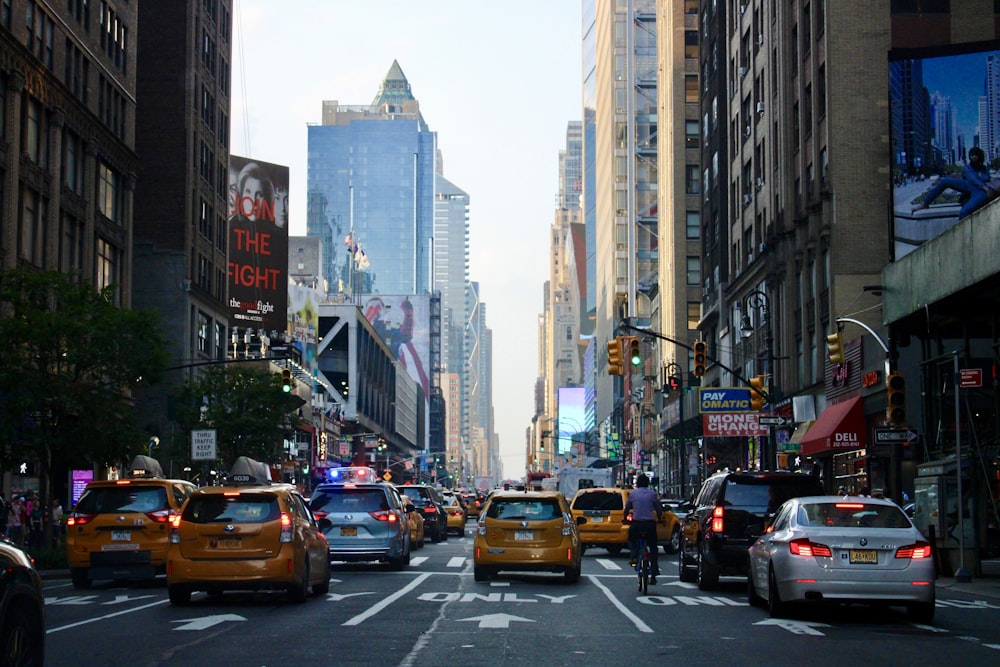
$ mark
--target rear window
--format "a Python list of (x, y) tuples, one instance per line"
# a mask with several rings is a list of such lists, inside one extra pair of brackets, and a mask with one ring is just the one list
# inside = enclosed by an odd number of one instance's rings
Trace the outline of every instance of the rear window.
[(429, 495), (420, 488), (414, 487), (398, 487), (401, 494), (411, 499), (415, 505), (423, 504), (425, 502)]
[(624, 509), (624, 502), (622, 493), (606, 492), (578, 493), (573, 502), (573, 509), (585, 511), (590, 510), (603, 510), (608, 511)]
[(800, 526), (823, 526), (845, 528), (909, 528), (911, 523), (900, 508), (891, 506), (851, 502), (831, 503), (811, 503), (801, 505), (796, 519)]
[(496, 499), (490, 505), (486, 517), (504, 520), (513, 520), (542, 521), (560, 518), (562, 514), (558, 502), (553, 499)]
[(310, 510), (332, 513), (368, 512), (390, 510), (385, 492), (380, 489), (348, 488), (343, 487), (334, 489), (318, 490), (312, 497), (309, 504)]
[(125, 512), (136, 512), (145, 513), (168, 509), (166, 490), (163, 486), (129, 486), (93, 488), (87, 491), (78, 502), (76, 512), (88, 514), (95, 514)]
[(753, 511), (776, 511), (779, 506), (789, 499), (806, 496), (817, 495), (821, 493), (814, 478), (803, 476), (802, 479), (788, 478), (779, 480), (771, 479), (748, 479), (732, 477), (727, 480), (723, 495), (725, 505), (743, 508)]
[(241, 494), (237, 496), (209, 495), (196, 495), (191, 497), (184, 509), (182, 519), (187, 522), (204, 524), (213, 523), (262, 523), (275, 520), (280, 517), (280, 509), (276, 496), (269, 494)]

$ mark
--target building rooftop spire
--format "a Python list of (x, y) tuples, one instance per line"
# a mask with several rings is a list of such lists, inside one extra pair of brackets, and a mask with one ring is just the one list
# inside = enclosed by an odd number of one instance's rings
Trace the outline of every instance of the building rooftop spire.
[(387, 103), (393, 105), (401, 105), (406, 101), (414, 101), (410, 85), (397, 60), (394, 60), (379, 88), (378, 92), (372, 102), (372, 106), (379, 107)]

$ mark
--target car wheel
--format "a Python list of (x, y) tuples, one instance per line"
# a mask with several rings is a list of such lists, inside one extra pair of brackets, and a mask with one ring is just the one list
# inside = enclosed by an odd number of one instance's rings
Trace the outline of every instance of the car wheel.
[(679, 551), (678, 560), (678, 577), (681, 582), (690, 583), (694, 583), (697, 579), (697, 575), (688, 565), (688, 559), (683, 544), (682, 544)]
[(567, 569), (564, 573), (564, 578), (567, 583), (575, 583), (579, 581), (581, 574), (581, 568), (579, 567)]
[(223, 588), (216, 586), (214, 587), (209, 587), (206, 591), (207, 594), (212, 597), (220, 597), (223, 593)]
[(609, 554), (613, 555), (617, 555), (621, 553), (623, 549), (622, 545), (611, 545), (605, 548)]
[(180, 606), (189, 605), (191, 598), (191, 589), (186, 586), (178, 584), (168, 585), (168, 594), (171, 604)]
[(321, 582), (312, 586), (314, 595), (319, 596), (325, 596), (329, 592), (330, 586), (330, 568), (328, 561), (324, 570), (325, 574)]
[(10, 609), (0, 637), (0, 663), (7, 665), (42, 665), (42, 660), (45, 632), (42, 621), (35, 613), (31, 613), (30, 609), (19, 609), (16, 603)]
[(670, 539), (663, 547), (664, 553), (669, 554), (678, 553), (680, 546), (680, 531), (679, 526), (676, 526), (671, 534)]
[(465, 530), (463, 526), (458, 532), (458, 536), (460, 537), (464, 537), (465, 535)]
[(441, 537), (441, 541), (447, 541), (448, 539), (448, 530), (446, 522), (440, 530)]
[(403, 571), (406, 567), (408, 561), (407, 554), (401, 554), (398, 558), (388, 558), (391, 568), (395, 571)]
[(707, 562), (707, 544), (703, 541), (700, 548), (699, 553), (697, 573), (697, 581), (699, 589), (705, 591), (714, 589), (717, 585), (719, 576), (718, 570)]
[(485, 567), (479, 566), (474, 566), (474, 580), (477, 582), (484, 582), (489, 581), (492, 575), (492, 571)]
[(71, 571), (71, 576), (73, 587), (79, 590), (91, 589), (91, 581), (88, 569), (84, 568), (73, 568)]
[(766, 601), (760, 596), (758, 594), (754, 583), (752, 574), (748, 573), (747, 582), (747, 595), (750, 606), (761, 608), (765, 607)]
[(933, 622), (936, 605), (934, 601), (923, 603), (912, 603), (907, 605), (907, 615), (911, 621), (922, 624), (929, 624)]
[(308, 597), (310, 586), (310, 572), (308, 559), (304, 562), (302, 577), (300, 582), (289, 586), (288, 593), (289, 599), (293, 602), (300, 603), (305, 602)]
[(787, 605), (781, 600), (778, 590), (776, 578), (774, 574), (773, 568), (769, 568), (768, 579), (768, 610), (772, 618), (783, 618), (786, 614)]

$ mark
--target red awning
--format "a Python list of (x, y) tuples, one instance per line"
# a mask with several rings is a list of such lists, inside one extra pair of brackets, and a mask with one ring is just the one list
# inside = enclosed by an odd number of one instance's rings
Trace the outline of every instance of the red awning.
[(838, 403), (828, 406), (810, 428), (801, 442), (801, 455), (812, 456), (833, 451), (849, 451), (866, 447), (865, 421), (861, 396), (857, 396)]

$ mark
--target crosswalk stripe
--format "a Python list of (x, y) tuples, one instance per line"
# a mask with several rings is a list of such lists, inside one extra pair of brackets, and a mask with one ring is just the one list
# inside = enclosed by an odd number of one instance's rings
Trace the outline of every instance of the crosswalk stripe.
[(459, 568), (464, 566), (466, 559), (465, 557), (453, 557), (447, 562), (447, 567)]
[(428, 557), (424, 556), (411, 556), (410, 566), (415, 566), (419, 565), (428, 560)]
[(621, 571), (622, 567), (615, 562), (609, 559), (599, 558), (595, 560), (599, 564), (606, 570), (613, 571)]

